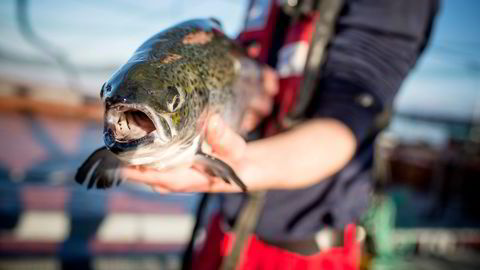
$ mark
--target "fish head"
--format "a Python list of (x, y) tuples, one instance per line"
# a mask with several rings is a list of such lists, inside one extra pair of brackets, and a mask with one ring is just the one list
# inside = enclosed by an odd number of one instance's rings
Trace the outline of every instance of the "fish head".
[(107, 147), (121, 159), (133, 164), (148, 164), (161, 162), (166, 166), (183, 155), (194, 157), (192, 151), (196, 151), (199, 132), (196, 128), (198, 124), (198, 96), (195, 102), (191, 91), (199, 80), (180, 63), (173, 65), (167, 62), (178, 56), (168, 56), (170, 60), (160, 59), (144, 61), (130, 61), (115, 73), (103, 86), (100, 94), (105, 106), (104, 129), (104, 141)]

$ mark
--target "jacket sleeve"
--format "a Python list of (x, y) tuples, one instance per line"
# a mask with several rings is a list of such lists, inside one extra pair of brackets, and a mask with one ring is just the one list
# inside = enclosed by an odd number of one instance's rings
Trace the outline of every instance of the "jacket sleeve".
[(321, 76), (311, 104), (307, 112), (310, 117), (325, 117), (338, 119), (346, 124), (354, 133), (358, 142), (362, 142), (372, 127), (375, 116), (387, 108), (392, 106), (392, 101), (402, 82), (414, 65), (426, 45), (430, 35), (434, 17), (438, 8), (438, 0), (403, 0), (399, 1), (383, 0), (353, 0), (347, 1), (336, 25), (336, 33), (329, 46), (326, 62), (322, 69)]

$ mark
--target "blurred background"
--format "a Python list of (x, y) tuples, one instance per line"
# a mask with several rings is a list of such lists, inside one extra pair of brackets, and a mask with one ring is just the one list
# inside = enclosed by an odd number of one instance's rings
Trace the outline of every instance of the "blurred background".
[[(125, 62), (141, 43), (153, 34), (183, 20), (200, 17), (214, 17), (220, 20), (227, 34), (234, 38), (242, 28), (248, 0), (104, 1), (0, 0), (0, 269), (154, 269), (178, 269), (180, 252), (190, 235), (198, 196), (189, 194), (157, 195), (144, 187), (127, 183), (109, 191), (88, 190), (72, 181), (75, 170), (92, 151), (102, 145), (102, 109), (99, 102), (99, 88), (115, 69)], [(475, 191), (479, 190), (480, 166), (480, 30), (480, 2), (475, 0), (444, 0), (429, 47), (404, 85), (395, 102), (395, 109), (389, 125), (377, 140), (375, 176), (379, 191), (372, 207), (372, 214), (366, 223), (381, 220), (385, 226), (377, 226), (374, 248), (377, 254), (392, 254), (397, 248), (412, 244), (419, 250), (443, 254), (450, 252), (461, 243), (479, 247), (480, 207)]]

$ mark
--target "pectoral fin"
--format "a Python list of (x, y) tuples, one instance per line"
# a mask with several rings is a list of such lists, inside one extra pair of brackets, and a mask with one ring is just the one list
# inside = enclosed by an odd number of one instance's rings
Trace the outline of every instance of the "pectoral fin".
[(228, 164), (217, 158), (201, 151), (199, 151), (195, 157), (195, 162), (196, 162), (206, 167), (207, 170), (213, 175), (222, 178), (226, 182), (230, 184), (233, 182), (241, 188), (243, 192), (247, 192), (247, 187), (241, 179), (237, 175), (235, 172)]
[(109, 188), (115, 185), (119, 185), (124, 180), (120, 172), (120, 168), (124, 166), (124, 163), (105, 147), (102, 147), (93, 152), (81, 166), (77, 171), (74, 180), (80, 184), (86, 184), (88, 189), (92, 188), (103, 189)]

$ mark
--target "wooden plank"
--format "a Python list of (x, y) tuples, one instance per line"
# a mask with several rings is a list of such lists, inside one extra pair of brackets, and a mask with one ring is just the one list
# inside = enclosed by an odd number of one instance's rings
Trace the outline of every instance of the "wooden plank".
[(79, 118), (101, 122), (103, 119), (103, 108), (101, 103), (85, 104), (76, 105), (68, 104), (63, 104), (55, 102), (43, 101), (36, 100), (29, 98), (14, 96), (8, 96), (0, 98), (0, 112), (9, 112), (14, 111), (30, 112), (36, 114), (43, 114), (60, 117), (64, 117)]

